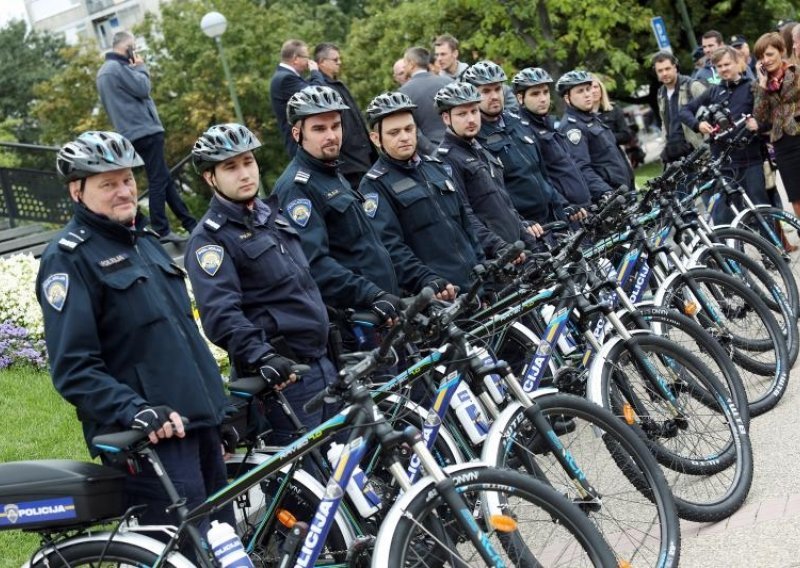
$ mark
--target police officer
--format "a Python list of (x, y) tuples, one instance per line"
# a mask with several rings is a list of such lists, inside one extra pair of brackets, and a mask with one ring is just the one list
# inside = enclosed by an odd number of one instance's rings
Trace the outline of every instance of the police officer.
[(443, 300), (454, 296), (452, 283), (465, 290), (469, 287), (471, 270), (482, 257), (478, 243), (471, 231), (466, 211), (454, 184), (437, 157), (418, 154), (417, 147), (416, 126), (412, 111), (416, 106), (407, 95), (397, 92), (388, 92), (373, 98), (366, 110), (371, 139), (379, 151), (380, 157), (362, 180), (359, 188), (365, 199), (364, 210), (377, 228), (380, 236), (390, 253), (404, 288), (416, 292), (424, 286), (431, 286)]
[(520, 105), (520, 123), (528, 128), (537, 139), (551, 182), (568, 203), (578, 207), (584, 207), (590, 204), (592, 197), (591, 191), (580, 169), (576, 168), (565, 135), (556, 128), (554, 119), (548, 114), (551, 107), (551, 99), (550, 86), (554, 81), (545, 70), (540, 68), (526, 68), (515, 75), (512, 81), (513, 89)]
[[(277, 198), (273, 196), (264, 201), (256, 197), (259, 187), (259, 168), (253, 153), (262, 144), (246, 127), (239, 124), (223, 124), (210, 127), (196, 142), (192, 151), (193, 164), (213, 191), (209, 208), (190, 238), (185, 260), (204, 330), (209, 339), (227, 351), (237, 375), (261, 375), (270, 386), (281, 389), (301, 422), (310, 429), (323, 420), (323, 411), (307, 414), (302, 405), (330, 382), (336, 371), (326, 356), (328, 325), (327, 313), (318, 289), (310, 274), (297, 232), (279, 213)], [(296, 436), (296, 428), (272, 398), (267, 400), (267, 416), (272, 428), (270, 442), (284, 445)], [(308, 365), (310, 369), (297, 384), (292, 367), (297, 363)]]
[[(541, 228), (530, 224), (519, 215), (503, 184), (503, 165), (501, 161), (483, 148), (476, 138), (481, 126), (479, 107), (481, 96), (472, 84), (463, 82), (449, 84), (437, 92), (434, 102), (447, 128), (444, 139), (438, 150), (439, 156), (461, 192), (469, 215), (472, 215), (471, 224), (486, 255), (490, 258), (501, 255), (503, 250), (518, 240), (522, 240), (530, 250), (537, 248), (536, 236), (541, 234)], [(520, 255), (519, 261), (524, 260), (524, 255)]]
[[(227, 402), (218, 368), (195, 323), (184, 281), (185, 273), (164, 251), (155, 232), (146, 227), (146, 219), (137, 211), (137, 189), (132, 169), (144, 164), (127, 139), (114, 132), (85, 132), (59, 150), (56, 163), (59, 175), (66, 181), (74, 209), (73, 217), (43, 252), (36, 284), (36, 296), (42, 309), (52, 380), (59, 393), (75, 407), (92, 457), (100, 453), (90, 442), (95, 435), (134, 428), (146, 432), (171, 479), (191, 509), (227, 482), (219, 429)], [(166, 511), (169, 500), (149, 462), (142, 462), (138, 473), (120, 466), (128, 474), (125, 493), (130, 505), (145, 504), (149, 507), (136, 515), (145, 524), (177, 524), (177, 517)], [(223, 515), (232, 521), (232, 510)], [(190, 418), (185, 426), (180, 416)]]
[(556, 83), (556, 90), (566, 103), (566, 109), (559, 126), (567, 138), (573, 159), (583, 174), (593, 196), (601, 195), (624, 185), (630, 189), (634, 188), (633, 172), (621, 149), (617, 145), (613, 132), (592, 112), (592, 76), (585, 71), (573, 70), (561, 76)]
[(310, 86), (294, 94), (287, 103), (287, 116), (292, 128), (292, 134), (299, 147), (295, 156), (276, 182), (274, 191), (299, 234), (314, 277), (327, 304), (335, 308), (369, 308), (386, 320), (392, 320), (399, 305), (399, 284), (390, 256), (363, 210), (364, 197), (350, 186), (338, 170), (342, 136), (341, 111), (348, 108), (337, 93), (328, 87)]
[(550, 184), (536, 140), (520, 123), (519, 116), (504, 110), (503, 88), (507, 79), (505, 72), (500, 66), (490, 61), (480, 61), (467, 69), (463, 76), (463, 80), (474, 85), (481, 96), (480, 108), (481, 126), (477, 139), (486, 150), (502, 161), (505, 186), (516, 208), (524, 218), (539, 223), (544, 223), (565, 218), (563, 207), (567, 203)]

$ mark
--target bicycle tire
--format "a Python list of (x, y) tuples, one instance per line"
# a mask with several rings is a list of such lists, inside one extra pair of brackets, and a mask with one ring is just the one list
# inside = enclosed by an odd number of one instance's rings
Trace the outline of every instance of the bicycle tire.
[[(787, 346), (787, 365), (790, 369), (795, 364), (800, 350), (800, 339), (798, 335), (797, 316), (784, 293), (762, 264), (752, 259), (743, 252), (727, 246), (716, 246), (713, 251), (707, 247), (698, 254), (699, 262), (711, 269), (717, 270), (739, 279), (749, 288), (754, 291), (772, 312), (780, 327)], [(729, 273), (735, 267), (738, 272), (733, 274)], [(720, 260), (730, 266), (720, 266)]]
[[(751, 417), (760, 415), (774, 407), (785, 394), (788, 381), (787, 348), (779, 326), (769, 309), (754, 292), (732, 277), (710, 269), (694, 268), (683, 274), (679, 274), (659, 291), (659, 303), (664, 306), (676, 307), (681, 304), (687, 277), (709, 292), (705, 300), (716, 303), (716, 309), (724, 319), (718, 326), (707, 317), (699, 319), (700, 323), (721, 342), (735, 363), (752, 373), (742, 377), (746, 392)], [(725, 308), (719, 305), (720, 298), (725, 298)], [(768, 343), (772, 347), (764, 348), (764, 343)], [(748, 339), (752, 336), (757, 336), (758, 340)]]
[[(164, 548), (164, 544), (153, 539), (137, 535), (136, 539), (142, 543), (119, 541), (108, 542), (107, 535), (97, 535), (90, 537), (79, 537), (60, 542), (55, 549), (51, 547), (44, 547), (38, 551), (31, 564), (31, 568), (89, 568), (119, 566), (152, 566), (159, 557), (159, 551)], [(195, 565), (178, 553), (172, 553), (169, 558), (164, 560), (162, 565), (166, 568), (185, 568)], [(145, 543), (144, 538), (151, 541), (156, 550), (151, 550)], [(97, 564), (102, 558), (103, 564)]]
[[(618, 565), (648, 566), (664, 568), (678, 566), (680, 554), (680, 532), (679, 519), (671, 491), (657, 462), (635, 430), (628, 427), (607, 410), (578, 396), (555, 393), (538, 396), (534, 399), (539, 408), (551, 421), (565, 426), (555, 432), (589, 482), (602, 497), (599, 503), (584, 503), (574, 485), (552, 453), (542, 443), (520, 403), (507, 407), (495, 422), (484, 445), (483, 461), (501, 468), (513, 468), (536, 476), (576, 502), (596, 525), (618, 559)], [(537, 467), (529, 467), (530, 459), (535, 460)]]
[[(507, 565), (531, 567), (536, 566), (604, 566), (616, 566), (615, 557), (596, 528), (577, 506), (548, 486), (522, 474), (473, 465), (449, 476), (459, 494), (483, 516), (484, 528), (486, 516), (502, 510), (506, 517), (513, 517), (516, 522), (511, 532), (489, 531), (485, 533)], [(395, 504), (381, 526), (373, 555), (373, 568), (390, 568), (439, 565), (478, 566), (485, 565), (470, 541), (465, 541), (455, 520), (458, 514), (445, 505), (431, 478), (427, 476), (417, 484)], [(531, 505), (522, 511), (521, 504)]]
[[(715, 522), (728, 517), (741, 507), (749, 491), (753, 477), (752, 447), (747, 431), (725, 389), (702, 362), (686, 349), (652, 333), (633, 333), (632, 339), (648, 359), (648, 364), (666, 368), (660, 375), (667, 380), (684, 420), (675, 417), (663, 398), (640, 373), (640, 364), (631, 355), (630, 342), (618, 340), (608, 346), (593, 368), (592, 385), (593, 398), (621, 418), (646, 433), (645, 442), (660, 464), (674, 496), (679, 517), (698, 522)], [(632, 415), (627, 405), (635, 393), (638, 405), (646, 406), (647, 415)]]
[(714, 240), (741, 251), (761, 264), (776, 281), (781, 285), (785, 295), (789, 300), (793, 310), (800, 319), (800, 293), (798, 289), (798, 285), (790, 264), (791, 259), (788, 254), (783, 254), (771, 243), (760, 235), (748, 230), (728, 226), (712, 227), (712, 232), (709, 236)]
[[(651, 305), (637, 305), (636, 309), (644, 319), (652, 323), (650, 328), (654, 333), (688, 349), (705, 363), (715, 375), (722, 378), (722, 383), (730, 393), (746, 428), (750, 426), (750, 411), (747, 399), (747, 394), (738, 368), (722, 346), (696, 321), (674, 309)], [(630, 329), (635, 329), (636, 325), (631, 314), (625, 311), (620, 318), (624, 325)]]

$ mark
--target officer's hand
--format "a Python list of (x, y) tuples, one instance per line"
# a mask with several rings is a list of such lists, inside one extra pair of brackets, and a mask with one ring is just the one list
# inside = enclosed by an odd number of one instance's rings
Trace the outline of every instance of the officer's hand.
[(431, 288), (434, 292), (436, 299), (450, 301), (456, 298), (455, 288), (452, 284), (441, 278), (437, 278), (427, 283), (426, 286)]
[(292, 366), (296, 364), (293, 360), (284, 357), (275, 353), (271, 353), (262, 360), (262, 365), (259, 370), (260, 374), (267, 384), (267, 386), (279, 391), (283, 389), (297, 380), (297, 376), (292, 370)]
[(541, 226), (537, 223), (532, 223), (534, 224), (529, 225), (526, 230), (529, 234), (535, 238), (541, 237), (545, 233)]
[[(498, 249), (495, 254), (495, 258), (500, 258), (506, 255), (507, 253), (514, 245), (510, 244), (506, 244)], [(526, 257), (524, 252), (520, 252), (518, 256), (514, 258), (510, 263), (514, 265), (518, 265), (524, 262)], [(537, 225), (536, 226), (541, 230), (541, 226)]]
[(713, 133), (714, 131), (714, 127), (709, 123), (705, 121), (701, 121), (698, 126), (698, 130), (701, 134), (708, 135)]
[(148, 438), (152, 444), (157, 444), (159, 439), (164, 439), (172, 437), (174, 435), (181, 438), (185, 436), (185, 431), (180, 415), (168, 406), (162, 405), (151, 407), (145, 407), (139, 410), (135, 415), (130, 425), (132, 429), (140, 430), (148, 434)]
[(390, 326), (395, 325), (397, 318), (397, 313), (401, 303), (400, 298), (392, 294), (385, 292), (380, 292), (373, 301), (370, 309), (380, 318), (382, 322)]
[(753, 132), (757, 131), (758, 129), (758, 124), (756, 120), (752, 117), (751, 117), (746, 120), (745, 124), (747, 129)]
[(235, 427), (231, 424), (223, 424), (220, 428), (220, 434), (223, 450), (223, 455), (226, 456), (235, 453), (240, 437), (239, 433)]
[(573, 206), (569, 206), (564, 208), (564, 213), (566, 214), (569, 221), (580, 221), (586, 219), (588, 216), (588, 212), (584, 208), (580, 208)]

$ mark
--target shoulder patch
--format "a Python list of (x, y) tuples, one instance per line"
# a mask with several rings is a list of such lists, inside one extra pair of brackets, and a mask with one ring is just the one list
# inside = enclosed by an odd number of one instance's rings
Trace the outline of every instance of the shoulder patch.
[(304, 198), (299, 198), (288, 203), (286, 209), (289, 216), (299, 227), (304, 227), (308, 224), (312, 207), (311, 200)]
[(581, 130), (577, 128), (574, 128), (567, 131), (566, 134), (567, 139), (574, 145), (579, 144), (582, 138), (582, 134)]
[(69, 275), (65, 273), (54, 273), (46, 278), (42, 285), (42, 291), (46, 300), (56, 311), (61, 312), (66, 301), (69, 287)]
[(367, 216), (371, 218), (375, 217), (379, 203), (379, 194), (375, 192), (372, 192), (364, 194), (364, 200), (362, 204), (362, 207)]
[(310, 178), (310, 172), (303, 170), (298, 170), (295, 175), (294, 180), (295, 183), (299, 183), (304, 185), (307, 184)]
[(218, 245), (204, 245), (196, 250), (195, 253), (198, 263), (202, 270), (212, 277), (217, 273), (222, 263), (224, 256), (224, 249)]

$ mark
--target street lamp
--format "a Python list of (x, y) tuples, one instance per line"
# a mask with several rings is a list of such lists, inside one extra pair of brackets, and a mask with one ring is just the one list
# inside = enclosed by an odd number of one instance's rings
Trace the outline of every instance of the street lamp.
[(200, 25), (204, 34), (216, 41), (223, 67), (223, 69), (228, 85), (236, 116), (239, 123), (244, 125), (244, 121), (242, 115), (237, 95), (224, 52), (221, 37), (224, 33), (227, 27), (227, 20), (220, 12), (209, 12), (203, 16)]

